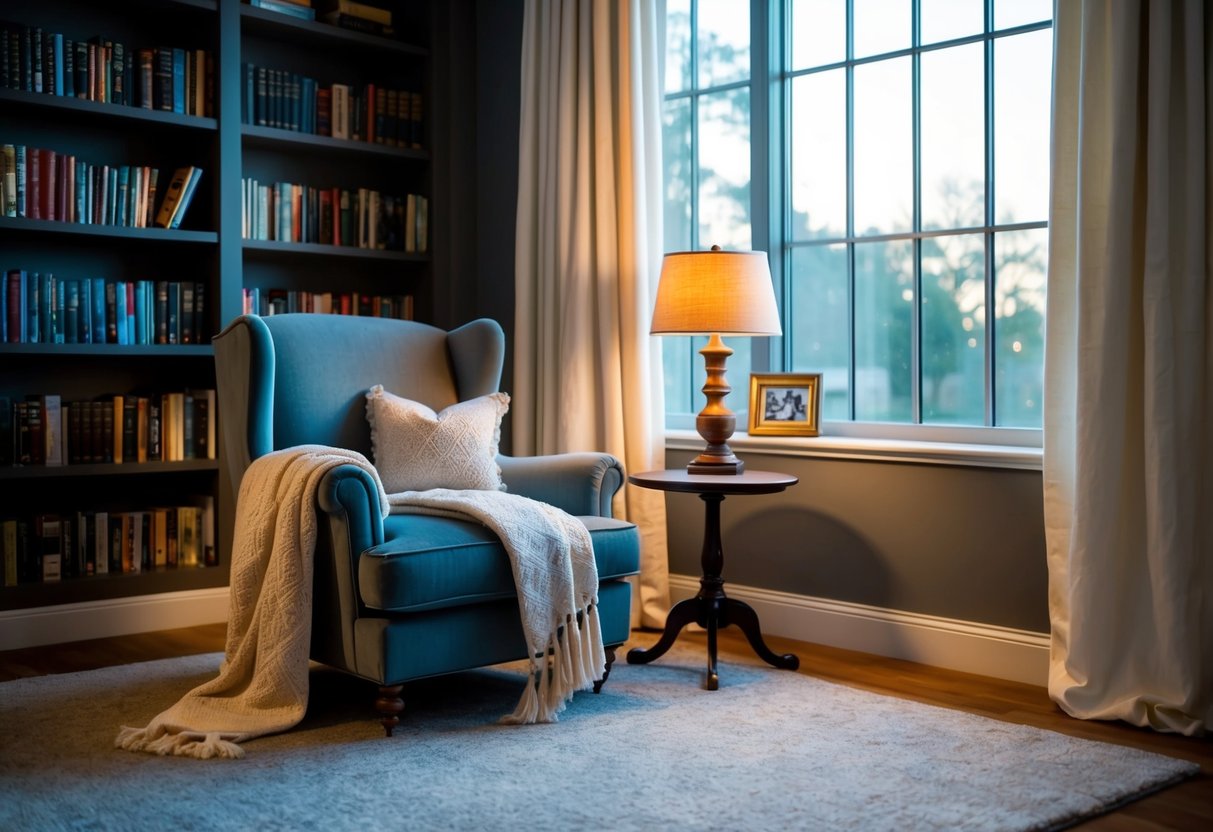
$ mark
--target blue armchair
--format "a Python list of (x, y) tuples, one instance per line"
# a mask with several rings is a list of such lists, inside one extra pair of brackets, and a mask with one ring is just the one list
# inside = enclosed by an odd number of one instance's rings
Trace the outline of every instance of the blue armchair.
[[(376, 487), (366, 472), (353, 465), (334, 468), (325, 476), (317, 495), (321, 526), (315, 554), (311, 659), (379, 684), (376, 707), (389, 737), (403, 708), (402, 685), (408, 681), (527, 657), (509, 558), (494, 533), (477, 523), (419, 514), (380, 516)], [(374, 384), (439, 411), (455, 403), (497, 391), (504, 359), (504, 335), (498, 323), (483, 318), (448, 332), (416, 322), (339, 315), (293, 314), (267, 317), (241, 316), (214, 338), (223, 455), (235, 492), (250, 461), (274, 450), (310, 443), (357, 450), (372, 460), (370, 431), (365, 414), (365, 393)], [(620, 462), (608, 454), (576, 453), (528, 458), (498, 457), (507, 490), (555, 505), (580, 518), (590, 531), (600, 581), (599, 610), (609, 669), (617, 647), (629, 637), (630, 585), (624, 578), (639, 571), (639, 537), (635, 525), (611, 518), (611, 499), (625, 480)]]

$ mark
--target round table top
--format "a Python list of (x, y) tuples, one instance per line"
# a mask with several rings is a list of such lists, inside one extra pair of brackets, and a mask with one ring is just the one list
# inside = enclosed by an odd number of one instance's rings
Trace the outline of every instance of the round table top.
[(756, 470), (746, 470), (740, 474), (690, 474), (684, 469), (666, 469), (629, 475), (628, 480), (637, 486), (667, 491), (703, 494), (709, 493), (735, 495), (776, 493), (798, 483), (798, 477), (776, 472)]

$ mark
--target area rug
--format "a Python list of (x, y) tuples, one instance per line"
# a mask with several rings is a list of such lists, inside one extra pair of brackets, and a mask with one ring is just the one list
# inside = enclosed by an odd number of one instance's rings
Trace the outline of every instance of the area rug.
[(657, 663), (639, 666), (617, 663), (601, 695), (579, 692), (556, 724), (505, 727), (496, 721), (515, 704), (525, 669), (519, 664), (418, 682), (406, 688), (407, 710), (394, 738), (386, 739), (371, 710), (372, 685), (314, 667), (309, 713), (294, 731), (248, 742), (244, 759), (203, 761), (125, 752), (112, 747), (119, 725), (142, 725), (189, 689), (215, 675), (221, 655), (211, 654), (0, 683), (0, 830), (278, 829), (517, 830), (709, 830), (1026, 830), (1062, 828), (1195, 774), (1195, 764), (1119, 746), (1083, 740), (845, 687), (742, 660), (722, 663), (718, 692), (702, 690), (703, 649), (679, 645)]

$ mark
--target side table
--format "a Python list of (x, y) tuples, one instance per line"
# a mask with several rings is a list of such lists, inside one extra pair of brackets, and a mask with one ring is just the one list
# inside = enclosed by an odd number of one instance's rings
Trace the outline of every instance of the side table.
[(708, 657), (706, 690), (717, 690), (719, 685), (717, 666), (717, 631), (734, 623), (741, 629), (757, 655), (776, 668), (795, 670), (799, 667), (799, 658), (792, 654), (775, 655), (763, 641), (756, 612), (746, 603), (726, 596), (722, 577), (723, 557), (720, 528), (720, 506), (727, 495), (757, 495), (781, 492), (799, 481), (797, 477), (774, 472), (747, 470), (740, 474), (724, 475), (689, 474), (683, 468), (631, 474), (628, 481), (637, 486), (665, 491), (698, 494), (705, 504), (705, 524), (701, 562), (702, 574), (698, 596), (681, 601), (670, 610), (664, 630), (658, 642), (650, 648), (634, 648), (627, 653), (628, 664), (642, 664), (652, 662), (667, 652), (685, 625), (695, 622), (706, 629)]

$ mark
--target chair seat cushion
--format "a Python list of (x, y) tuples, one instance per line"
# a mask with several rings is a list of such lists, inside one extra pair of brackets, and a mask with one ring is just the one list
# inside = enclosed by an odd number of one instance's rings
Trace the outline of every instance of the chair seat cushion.
[[(359, 586), (362, 603), (373, 609), (396, 612), (424, 611), (514, 597), (516, 593), (510, 559), (498, 537), (488, 528), (476, 522), (427, 515), (393, 514), (384, 520), (385, 542), (362, 553), (358, 562)], [(639, 568), (639, 537), (636, 525), (612, 518), (579, 517), (590, 532), (600, 581), (636, 574)]]

